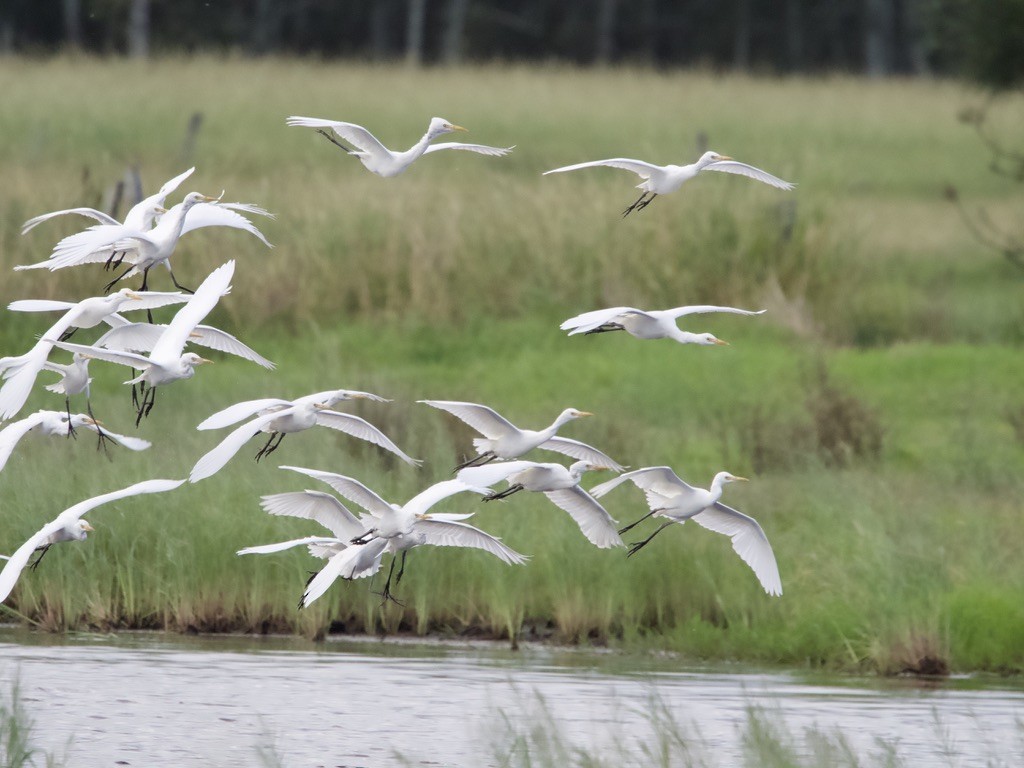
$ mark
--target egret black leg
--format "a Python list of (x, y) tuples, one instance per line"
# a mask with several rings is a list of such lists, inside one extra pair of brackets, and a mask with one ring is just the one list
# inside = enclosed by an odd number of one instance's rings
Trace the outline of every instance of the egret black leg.
[(406, 565), (407, 550), (403, 550), (401, 560), (401, 566), (398, 574), (396, 580), (396, 586), (400, 583), (404, 574), (405, 569)]
[(71, 326), (64, 331), (59, 337), (59, 341), (66, 341), (71, 338), (78, 329), (76, 326)]
[(642, 210), (650, 204), (657, 195), (653, 193), (651, 193), (649, 198), (639, 204), (636, 208), (637, 211)]
[(179, 283), (174, 275), (172, 270), (169, 270), (171, 277), (173, 283), (178, 289), (190, 294), (194, 294), (195, 291), (184, 286)]
[(624, 325), (617, 323), (606, 323), (598, 327), (587, 331), (583, 334), (586, 335), (624, 330)]
[[(116, 277), (111, 281), (104, 287), (104, 293), (107, 293), (134, 268), (134, 265), (130, 265), (126, 270)], [(145, 288), (141, 289), (145, 291)]]
[[(392, 557), (392, 560), (387, 579), (383, 591), (379, 594), (382, 598), (381, 607), (389, 601), (393, 602), (397, 605), (404, 607), (404, 604), (399, 601), (392, 595), (390, 587), (397, 557), (397, 555)], [(403, 554), (403, 561), (402, 570), (404, 573), (404, 551)], [(399, 579), (402, 577), (400, 573)]]
[(656, 535), (669, 526), (673, 525), (673, 520), (665, 523), (657, 529), (646, 539), (641, 542), (630, 545), (630, 546), (627, 556), (631, 556), (633, 555), (649, 543)]
[(34, 571), (37, 567), (52, 545), (51, 544), (47, 544), (35, 550), (40, 553), (33, 562), (29, 564), (29, 568)]
[(635, 210), (638, 210), (646, 205), (646, 203), (642, 204), (649, 193), (645, 191), (635, 202), (624, 210), (622, 214), (623, 218), (627, 216)]
[(376, 529), (370, 529), (359, 536), (353, 537), (350, 541), (351, 544), (356, 545), (360, 545), (365, 544), (376, 537)]
[(649, 518), (657, 512), (662, 510), (653, 510), (646, 514), (632, 524), (626, 526), (618, 531), (620, 535), (627, 532), (638, 525), (645, 520)]
[(91, 409), (91, 402), (87, 397), (87, 413), (93, 420), (97, 432), (98, 438), (97, 450), (102, 449), (109, 459), (107, 443), (113, 441), (103, 430), (101, 426), (96, 419)]
[(258, 462), (265, 456), (272, 452), (277, 447), (275, 446), (271, 447), (275, 440), (280, 436), (283, 440), (283, 433), (274, 433), (272, 432), (267, 442), (259, 451), (255, 456), (255, 460)]
[(491, 451), (488, 451), (473, 458), (463, 462), (455, 467), (454, 472), (464, 468), (482, 466), (498, 458), (495, 453)]
[(354, 150), (353, 150), (342, 143), (326, 131), (318, 128), (316, 132), (323, 136), (335, 145), (344, 151), (348, 154), (355, 154)]
[(524, 490), (524, 486), (520, 484), (515, 484), (500, 492), (483, 496), (481, 500), (485, 502), (502, 499), (506, 498), (520, 491)]
[(68, 432), (66, 437), (69, 439), (73, 437), (77, 440), (77, 435), (72, 422), (71, 417), (69, 396), (65, 396), (66, 411), (68, 422)]

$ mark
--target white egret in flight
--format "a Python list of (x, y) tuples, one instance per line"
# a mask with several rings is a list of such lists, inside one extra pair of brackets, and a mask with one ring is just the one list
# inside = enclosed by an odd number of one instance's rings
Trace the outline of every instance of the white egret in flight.
[[(427, 131), (417, 143), (404, 152), (395, 152), (386, 148), (365, 128), (355, 124), (310, 117), (292, 116), (287, 119), (287, 125), (314, 128), (322, 135), (348, 153), (356, 156), (369, 171), (386, 178), (398, 175), (423, 154), (445, 149), (464, 150), (492, 156), (503, 156), (509, 153), (514, 147), (500, 148), (483, 145), (452, 142), (435, 144), (429, 144), (434, 138), (451, 132), (468, 130), (439, 117), (432, 118)], [(330, 129), (342, 139), (356, 148), (351, 149), (332, 137), (325, 129)]]
[(122, 365), (142, 371), (138, 376), (125, 382), (132, 385), (134, 395), (136, 383), (143, 385), (142, 399), (136, 402), (138, 409), (137, 425), (151, 410), (155, 402), (155, 389), (162, 385), (192, 377), (196, 366), (211, 362), (194, 353), (183, 353), (184, 347), (194, 329), (216, 305), (221, 296), (229, 292), (235, 261), (229, 261), (212, 272), (203, 282), (189, 300), (177, 313), (147, 357), (139, 354), (55, 341), (56, 346), (69, 351), (82, 353), (97, 359)]
[[(428, 510), (440, 501), (461, 492), (487, 493), (487, 489), (475, 488), (457, 480), (442, 481), (424, 490), (402, 505), (389, 503), (357, 480), (338, 474), (296, 467), (281, 466), (325, 482), (343, 497), (365, 509), (374, 519), (362, 521), (368, 530), (351, 540), (349, 544), (366, 548), (344, 550), (331, 558), (328, 563), (307, 585), (300, 606), (306, 606), (323, 594), (340, 574), (356, 572), (357, 576), (374, 573), (384, 552), (402, 553), (402, 564), (398, 577), (399, 582), (404, 572), (405, 557), (409, 549), (421, 545), (465, 547), (485, 550), (508, 564), (523, 564), (527, 558), (511, 549), (497, 538), (475, 527), (460, 521), (469, 515), (428, 514)], [(392, 599), (390, 586), (395, 564), (393, 559), (382, 597)]]
[(257, 461), (276, 450), (286, 434), (303, 431), (317, 425), (331, 428), (372, 443), (394, 454), (413, 467), (422, 463), (406, 454), (379, 429), (360, 417), (328, 409), (339, 402), (360, 399), (388, 402), (385, 398), (366, 392), (343, 390), (335, 390), (312, 394), (292, 400), (270, 398), (239, 403), (212, 415), (197, 426), (199, 430), (220, 428), (255, 414), (259, 415), (233, 431), (211, 450), (197, 461), (190, 475), (190, 481), (195, 483), (216, 473), (239, 451), (246, 442), (260, 432), (270, 433), (270, 438), (255, 456)]
[(82, 428), (88, 429), (133, 451), (142, 451), (152, 446), (150, 442), (139, 438), (117, 434), (103, 428), (100, 422), (85, 414), (67, 414), (59, 411), (41, 410), (22, 419), (10, 423), (0, 431), (0, 470), (3, 469), (14, 449), (22, 438), (31, 433), (47, 436), (71, 437), (75, 429)]
[(629, 555), (635, 554), (660, 532), (671, 525), (691, 519), (703, 527), (730, 537), (733, 548), (743, 561), (752, 569), (767, 593), (774, 596), (782, 594), (781, 580), (773, 551), (761, 526), (752, 518), (719, 502), (725, 483), (747, 480), (722, 471), (716, 474), (708, 490), (692, 487), (680, 478), (668, 467), (648, 467), (629, 472), (592, 488), (590, 493), (598, 499), (625, 481), (631, 481), (644, 492), (651, 511), (634, 523), (621, 529), (620, 533), (626, 532), (648, 517), (664, 517), (668, 520), (646, 539), (630, 547)]
[(570, 515), (590, 542), (601, 549), (624, 545), (617, 530), (616, 522), (598, 501), (585, 491), (579, 484), (584, 472), (603, 470), (603, 466), (584, 461), (576, 462), (569, 467), (554, 463), (539, 463), (528, 461), (508, 461), (477, 467), (471, 467), (460, 470), (456, 479), (473, 486), (491, 486), (505, 479), (509, 485), (505, 490), (484, 497), (484, 501), (502, 499), (523, 490), (543, 493), (550, 501)]
[(724, 345), (729, 344), (708, 333), (693, 333), (680, 330), (676, 324), (677, 319), (687, 315), (719, 312), (746, 315), (762, 315), (766, 310), (754, 311), (711, 305), (696, 305), (663, 310), (643, 310), (630, 307), (619, 307), (590, 311), (564, 321), (559, 328), (569, 331), (568, 335), (591, 334), (624, 330), (632, 336), (641, 339), (652, 339), (669, 338), (683, 344)]
[(150, 230), (122, 225), (99, 224), (63, 239), (56, 245), (49, 259), (36, 264), (17, 267), (15, 269), (47, 268), (52, 271), (63, 268), (101, 261), (110, 261), (114, 252), (121, 252), (121, 259), (111, 266), (119, 266), (122, 259), (131, 265), (106, 286), (108, 290), (120, 280), (138, 273), (144, 275), (140, 291), (147, 289), (149, 269), (161, 263), (167, 268), (176, 287), (188, 291), (175, 279), (169, 260), (181, 236), (197, 228), (209, 226), (227, 226), (247, 231), (259, 238), (267, 246), (272, 247), (261, 232), (247, 219), (228, 206), (269, 216), (263, 209), (245, 204), (220, 204), (218, 198), (212, 198), (197, 192), (191, 192), (178, 204), (169, 209)]
[(623, 216), (646, 207), (657, 195), (676, 191), (681, 185), (703, 171), (717, 171), (745, 176), (784, 190), (791, 190), (795, 185), (757, 168), (708, 150), (694, 163), (682, 166), (672, 165), (660, 166), (639, 160), (624, 158), (616, 158), (579, 163), (546, 171), (543, 175), (558, 173), (600, 166), (605, 166), (632, 171), (645, 181), (636, 187), (644, 193), (623, 212)]
[(155, 479), (138, 483), (127, 488), (88, 499), (68, 508), (34, 534), (11, 555), (0, 574), (0, 604), (8, 597), (33, 552), (40, 549), (40, 554), (30, 567), (35, 568), (51, 546), (59, 542), (84, 540), (93, 529), (87, 521), (81, 519), (83, 515), (103, 504), (137, 495), (169, 491), (181, 485), (185, 480), (173, 480)]
[(131, 227), (142, 231), (150, 229), (157, 214), (163, 210), (163, 205), (167, 196), (177, 189), (180, 184), (194, 172), (195, 168), (193, 167), (166, 182), (157, 193), (143, 199), (130, 209), (122, 222), (103, 212), (89, 207), (82, 207), (51, 212), (39, 215), (28, 220), (23, 224), (21, 232), (23, 235), (42, 223), (56, 217), (69, 214), (76, 214), (92, 218), (102, 224)]
[(60, 311), (64, 313), (59, 320), (43, 333), (39, 341), (26, 353), (20, 356), (0, 358), (0, 371), (6, 382), (0, 390), (0, 421), (10, 418), (20, 410), (29, 396), (39, 371), (43, 369), (55, 341), (69, 338), (77, 328), (90, 328), (107, 321), (116, 312), (131, 309), (150, 309), (186, 301), (188, 297), (179, 293), (139, 292), (123, 289), (107, 296), (88, 298), (76, 303), (46, 300), (23, 300), (12, 302), (8, 308), (15, 311)]
[(625, 468), (597, 449), (578, 441), (555, 436), (559, 428), (570, 421), (593, 414), (573, 408), (566, 408), (549, 427), (538, 431), (519, 429), (491, 408), (478, 404), (454, 401), (421, 400), (417, 401), (451, 413), (485, 437), (472, 440), (478, 456), (457, 465), (456, 470), (471, 466), (479, 466), (497, 459), (516, 459), (535, 447), (558, 452), (576, 459), (589, 462), (619, 473)]

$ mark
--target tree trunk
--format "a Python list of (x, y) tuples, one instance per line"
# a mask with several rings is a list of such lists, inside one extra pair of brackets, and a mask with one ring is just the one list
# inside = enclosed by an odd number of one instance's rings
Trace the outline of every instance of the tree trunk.
[(150, 5), (149, 0), (131, 0), (127, 33), (128, 43), (128, 55), (133, 58), (145, 58), (149, 57), (150, 41)]
[(426, 11), (426, 0), (407, 0), (408, 6), (406, 37), (406, 64), (417, 66), (423, 62), (423, 41)]
[(786, 34), (786, 50), (787, 66), (790, 71), (799, 71), (803, 69), (803, 16), (801, 4), (801, 0), (786, 0), (785, 18)]
[(614, 51), (614, 40), (616, 5), (616, 0), (599, 0), (596, 23), (596, 34), (594, 60), (598, 65), (606, 65), (611, 62)]
[(744, 71), (748, 69), (750, 63), (751, 27), (750, 0), (737, 0), (736, 7), (736, 20), (734, 32), (734, 66), (737, 70)]
[(890, 74), (892, 70), (892, 42), (894, 26), (893, 0), (864, 0), (864, 49), (866, 74), (871, 77), (881, 77)]
[(448, 0), (446, 11), (445, 24), (442, 47), (442, 60), (447, 64), (456, 64), (461, 60), (463, 51), (463, 42), (466, 18), (470, 0)]
[(76, 51), (81, 49), (82, 43), (81, 10), (81, 4), (80, 0), (63, 0), (62, 6), (65, 37), (65, 44), (68, 49)]
[(274, 0), (257, 0), (250, 42), (250, 52), (254, 55), (265, 55), (276, 48), (280, 22), (280, 15)]
[(904, 33), (907, 49), (907, 60), (911, 71), (916, 75), (931, 75), (931, 70), (924, 41), (925, 35), (921, 0), (905, 0), (902, 4)]

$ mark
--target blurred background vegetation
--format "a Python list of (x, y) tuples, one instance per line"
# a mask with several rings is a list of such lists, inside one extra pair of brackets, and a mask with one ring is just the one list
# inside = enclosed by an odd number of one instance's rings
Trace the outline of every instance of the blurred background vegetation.
[[(460, 399), (489, 403), (523, 426), (545, 425), (567, 405), (597, 412), (570, 432), (632, 466), (669, 464), (697, 485), (722, 468), (755, 479), (726, 500), (761, 521), (777, 553), (786, 596), (769, 600), (723, 538), (690, 526), (667, 532), (635, 559), (593, 549), (545, 498), (486, 505), (458, 498), (446, 511), (477, 511), (475, 522), (534, 558), (526, 568), (509, 569), (479, 553), (414, 552), (400, 595), (407, 607), (382, 606), (363, 583), (338, 585), (308, 612), (293, 608), (313, 561), (300, 551), (272, 558), (235, 558), (239, 547), (310, 534), (309, 525), (262, 514), (258, 495), (302, 488), (303, 482), (242, 454), (217, 476), (145, 505), (128, 502), (91, 519), (98, 531), (85, 546), (64, 548), (21, 582), (7, 605), (21, 621), (46, 628), (164, 627), (177, 630), (466, 632), (678, 650), (699, 656), (880, 670), (1021, 669), (1024, 665), (1024, 575), (1019, 556), (1024, 472), (1022, 158), (1018, 2), (899, 2), (815, 3), (755, 4), (412, 2), (350, 3), (18, 3), (0, 8), (0, 41), (14, 55), (0, 58), (0, 266), (2, 298), (82, 298), (107, 282), (99, 267), (14, 274), (12, 265), (37, 261), (82, 222), (67, 218), (19, 235), (22, 221), (44, 211), (87, 204), (122, 213), (134, 197), (195, 164), (188, 188), (266, 206), (278, 219), (259, 223), (276, 249), (238, 232), (199, 231), (182, 239), (175, 272), (190, 285), (230, 257), (239, 260), (234, 289), (210, 318), (280, 364), (271, 374), (231, 359), (169, 389), (139, 433), (155, 448), (108, 462), (85, 441), (24, 441), (1, 476), (0, 552), (8, 552), (54, 513), (80, 499), (151, 476), (181, 477), (220, 436), (191, 428), (210, 413), (239, 400), (343, 387), (375, 391), (396, 401), (354, 407), (427, 465), (417, 473), (341, 435), (312, 433), (288, 438), (275, 459), (354, 475), (396, 502), (441, 479), (469, 445), (469, 430), (413, 400)], [(436, 114), (470, 127), (474, 142), (518, 147), (508, 158), (431, 155), (396, 180), (377, 179), (314, 133), (284, 126), (288, 114), (307, 114), (364, 123), (389, 146), (408, 147)], [(685, 163), (709, 146), (799, 183), (792, 194), (733, 178), (702, 178), (623, 221), (618, 214), (635, 196), (629, 175), (608, 168), (542, 179), (540, 172), (565, 163), (622, 155)], [(558, 322), (600, 305), (670, 306), (719, 303), (770, 310), (762, 318), (706, 318), (687, 329), (714, 332), (733, 346), (706, 350), (624, 338), (565, 338)], [(96, 414), (118, 432), (132, 431), (123, 372), (96, 364), (93, 371)], [(0, 331), (2, 354), (21, 354), (46, 319), (6, 312)], [(642, 498), (623, 489), (605, 500), (614, 517), (628, 523), (644, 512)], [(25, 409), (63, 404), (40, 390)], [(861, 77), (928, 72), (942, 77)], [(98, 55), (49, 55), (70, 47)]]
[(997, 87), (1013, 86), (1024, 76), (1024, 0), (789, 0), (763, 4), (750, 0), (582, 0), (573, 3), (556, 0), (248, 0), (153, 2), (149, 0), (8, 0), (0, 8), (0, 51), (36, 54), (72, 49), (98, 54), (239, 53), (254, 56), (270, 54), (434, 63), (555, 61), (578, 64), (638, 64), (662, 67), (696, 66), (768, 73), (846, 72), (879, 76), (897, 74), (968, 76)]

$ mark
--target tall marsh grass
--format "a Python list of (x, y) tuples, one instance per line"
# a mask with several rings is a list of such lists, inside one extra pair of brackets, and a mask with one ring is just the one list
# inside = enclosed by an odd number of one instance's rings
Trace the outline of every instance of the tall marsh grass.
[[(1004, 203), (1021, 192), (987, 173), (954, 110), (972, 95), (946, 83), (865, 83), (849, 79), (770, 80), (703, 74), (512, 67), (436, 70), (206, 59), (133, 63), (90, 60), (4, 61), (0, 121), (0, 268), (4, 299), (84, 297), (104, 282), (98, 267), (39, 274), (6, 272), (11, 265), (43, 259), (56, 239), (82, 222), (49, 223), (21, 238), (19, 223), (38, 212), (99, 201), (111, 182), (136, 163), (148, 190), (194, 162), (199, 168), (187, 187), (262, 204), (279, 215), (261, 225), (276, 246), (271, 252), (243, 233), (203, 231), (187, 235), (174, 259), (177, 276), (193, 283), (228, 258), (239, 259), (233, 292), (210, 317), (280, 364), (269, 374), (232, 359), (167, 389), (138, 433), (156, 443), (151, 452), (102, 458), (86, 440), (24, 440), (0, 477), (0, 552), (9, 552), (54, 514), (81, 499), (149, 477), (181, 477), (223, 435), (191, 429), (206, 415), (239, 400), (344, 387), (380, 392), (396, 402), (353, 406), (426, 464), (419, 473), (333, 432), (296, 435), (258, 467), (244, 451), (216, 477), (161, 497), (129, 500), (89, 515), (97, 530), (86, 543), (58, 546), (0, 610), (42, 628), (119, 627), (297, 632), (314, 638), (330, 631), (471, 633), (668, 649), (704, 656), (901, 671), (938, 656), (953, 668), (1021, 669), (1019, 634), (1024, 574), (1017, 566), (1024, 449), (1010, 413), (1019, 408), (1020, 285), (998, 259), (985, 257), (933, 193), (947, 173), (978, 198)], [(399, 502), (448, 474), (472, 435), (455, 420), (413, 402), (424, 397), (489, 402), (522, 426), (546, 424), (567, 405), (598, 413), (570, 431), (633, 466), (669, 464), (700, 485), (721, 468), (756, 479), (725, 499), (762, 522), (779, 560), (786, 596), (769, 600), (724, 538), (690, 525), (671, 530), (635, 558), (591, 549), (568, 518), (540, 497), (489, 505), (458, 497), (445, 510), (476, 512), (475, 522), (533, 558), (528, 567), (508, 568), (478, 552), (415, 551), (398, 593), (406, 607), (382, 606), (365, 582), (338, 585), (308, 611), (294, 609), (313, 561), (300, 550), (269, 557), (234, 557), (243, 546), (310, 534), (312, 526), (262, 514), (259, 495), (314, 486), (273, 466), (280, 462), (345, 472)], [(306, 113), (363, 122), (390, 145), (410, 145), (434, 113), (470, 126), (474, 141), (518, 147), (507, 159), (453, 153), (425, 157), (398, 180), (373, 177), (314, 133), (285, 127), (286, 115)], [(707, 132), (712, 146), (800, 183), (791, 196), (740, 178), (702, 179), (623, 221), (617, 213), (633, 198), (632, 177), (608, 168), (542, 179), (543, 169), (590, 158), (631, 154), (663, 162), (691, 160), (697, 131)], [(563, 318), (602, 305), (668, 306), (714, 302), (770, 309), (763, 318), (708, 317), (689, 325), (732, 341), (730, 348), (705, 349), (623, 338), (567, 338), (556, 329)], [(123, 372), (96, 364), (93, 408), (113, 430), (132, 431)], [(46, 321), (9, 312), (0, 328), (3, 354), (21, 353)], [(645, 511), (641, 495), (623, 487), (605, 501), (613, 516), (627, 523)], [(205, 116), (193, 156), (180, 156), (184, 125), (196, 110)], [(28, 407), (61, 407), (43, 391)], [(142, 92), (145, 103), (126, 111), (125, 98)]]

